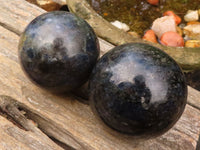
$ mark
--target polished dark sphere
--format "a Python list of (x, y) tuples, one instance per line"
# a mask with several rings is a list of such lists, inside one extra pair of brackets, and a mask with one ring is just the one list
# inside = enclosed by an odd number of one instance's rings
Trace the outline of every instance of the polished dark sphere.
[(30, 79), (42, 87), (55, 92), (69, 91), (74, 89), (80, 86), (85, 83), (88, 79), (91, 72), (99, 56), (99, 45), (98, 40), (92, 28), (85, 21), (74, 14), (62, 11), (56, 11), (54, 12), (46, 13), (38, 17), (31, 22), (27, 27), (21, 36), (19, 46), (19, 56), (21, 63), (22, 67)]
[(134, 135), (139, 138), (151, 138), (162, 134), (172, 127), (180, 117), (184, 110), (186, 104), (187, 94), (187, 88), (184, 76), (180, 68), (174, 60), (165, 53), (158, 49), (147, 44), (133, 43), (131, 44), (127, 44), (116, 47), (102, 57), (98, 62), (92, 73), (89, 83), (90, 97), (90, 104), (97, 115), (110, 127), (116, 130), (130, 135)]

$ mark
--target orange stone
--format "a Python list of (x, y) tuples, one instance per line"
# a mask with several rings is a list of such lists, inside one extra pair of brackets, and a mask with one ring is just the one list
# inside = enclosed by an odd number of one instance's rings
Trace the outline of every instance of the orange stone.
[(161, 38), (160, 41), (162, 45), (170, 46), (175, 47), (184, 47), (184, 41), (183, 37), (179, 35), (179, 34), (175, 32), (170, 31), (165, 33), (164, 33)]

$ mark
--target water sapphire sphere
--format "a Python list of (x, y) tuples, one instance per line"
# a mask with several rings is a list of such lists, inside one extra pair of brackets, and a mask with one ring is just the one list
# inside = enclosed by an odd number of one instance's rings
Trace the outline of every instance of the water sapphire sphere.
[(99, 45), (98, 40), (92, 28), (85, 21), (74, 14), (62, 11), (56, 11), (43, 14), (34, 19), (26, 28), (21, 36), (19, 44), (19, 58), (23, 69), (29, 78), (35, 83), (46, 89), (56, 92), (69, 91), (81, 86), (87, 81), (92, 70), (99, 56)]
[(92, 110), (110, 127), (120, 132), (142, 138), (149, 138), (159, 136), (171, 128), (177, 121), (183, 113), (186, 104), (187, 94), (187, 88), (184, 76), (180, 68), (172, 58), (157, 48), (146, 44), (136, 43), (132, 43), (119, 46), (116, 47), (102, 57), (98, 62), (92, 73), (89, 83), (90, 97), (90, 105), (92, 106)]

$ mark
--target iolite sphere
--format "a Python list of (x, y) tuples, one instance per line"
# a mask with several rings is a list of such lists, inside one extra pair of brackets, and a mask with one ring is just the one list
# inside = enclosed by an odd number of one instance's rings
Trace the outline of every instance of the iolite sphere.
[(55, 92), (68, 91), (72, 90), (80, 86), (85, 83), (88, 79), (91, 72), (98, 58), (99, 54), (99, 45), (98, 40), (92, 28), (85, 21), (74, 14), (62, 11), (56, 11), (54, 12), (46, 13), (38, 17), (31, 22), (27, 27), (21, 36), (19, 44), (19, 57), (22, 67), (27, 75), (33, 82), (42, 87)]
[(180, 117), (184, 110), (186, 104), (187, 94), (187, 88), (184, 76), (180, 68), (173, 59), (159, 49), (146, 44), (133, 43), (131, 44), (127, 44), (116, 47), (102, 57), (98, 62), (92, 73), (89, 83), (90, 95), (90, 104), (97, 115), (110, 127), (120, 132), (135, 136), (141, 138), (151, 138), (162, 134), (172, 127)]

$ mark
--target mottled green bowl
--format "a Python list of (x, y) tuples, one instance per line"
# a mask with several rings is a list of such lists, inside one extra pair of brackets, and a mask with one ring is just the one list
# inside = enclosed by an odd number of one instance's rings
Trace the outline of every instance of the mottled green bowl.
[(115, 45), (118, 45), (126, 43), (134, 42), (138, 42), (147, 43), (152, 45), (161, 49), (171, 56), (172, 58), (176, 60), (183, 70), (188, 72), (189, 71), (199, 70), (200, 68), (200, 48), (178, 48), (163, 46), (159, 44), (149, 43), (151, 42), (146, 42), (141, 39), (137, 37), (135, 37), (117, 28), (112, 25), (93, 10), (90, 5), (85, 1), (87, 0), (66, 0), (70, 10), (72, 12), (86, 20), (93, 28), (98, 36)]

